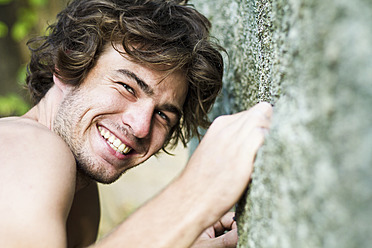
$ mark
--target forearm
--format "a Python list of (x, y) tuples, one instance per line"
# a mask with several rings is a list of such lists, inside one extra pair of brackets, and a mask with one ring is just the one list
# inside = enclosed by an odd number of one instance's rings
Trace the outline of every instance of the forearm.
[(205, 228), (211, 225), (215, 221), (209, 214), (208, 208), (197, 193), (203, 186), (194, 183), (184, 176), (182, 176), (177, 179), (157, 196), (139, 209), (120, 225), (110, 234), (93, 247), (168, 247), (172, 248), (177, 247), (189, 247)]

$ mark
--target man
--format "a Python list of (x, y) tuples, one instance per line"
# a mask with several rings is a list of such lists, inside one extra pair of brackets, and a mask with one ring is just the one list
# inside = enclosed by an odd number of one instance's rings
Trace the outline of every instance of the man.
[(198, 134), (198, 126), (207, 127), (207, 114), (220, 90), (223, 68), (218, 46), (212, 43), (208, 37), (210, 25), (206, 18), (189, 6), (179, 1), (149, 0), (75, 0), (58, 15), (57, 23), (51, 26), (49, 35), (29, 43), (32, 52), (27, 81), (35, 106), (22, 117), (11, 117), (0, 120), (0, 146), (2, 153), (0, 160), (0, 194), (1, 202), (0, 247), (9, 247), (142, 247), (235, 247), (237, 239), (236, 225), (229, 210), (239, 198), (249, 182), (255, 155), (270, 124), (271, 106), (262, 102), (246, 112), (218, 118), (212, 125), (181, 175), (156, 197), (133, 214), (106, 237), (95, 244), (99, 219), (99, 203), (96, 182), (111, 183), (127, 170), (141, 163), (167, 146), (176, 144), (178, 140), (186, 144), (190, 137)]

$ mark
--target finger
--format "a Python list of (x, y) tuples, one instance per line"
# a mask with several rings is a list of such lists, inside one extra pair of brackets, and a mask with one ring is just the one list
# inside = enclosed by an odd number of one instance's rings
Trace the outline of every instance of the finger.
[(260, 127), (266, 128), (269, 129), (271, 124), (271, 120), (273, 112), (271, 105), (265, 102), (263, 102), (256, 105), (249, 110), (247, 110), (251, 113), (252, 117), (248, 117), (251, 118), (249, 119), (250, 123), (252, 121), (251, 119), (254, 119), (254, 125)]
[(261, 112), (266, 118), (270, 119), (272, 116), (273, 112), (273, 108), (271, 104), (266, 102), (261, 102), (259, 103), (258, 103), (252, 107), (244, 111), (233, 114), (233, 116), (238, 116), (244, 113), (245, 112)]
[[(236, 225), (234, 218), (235, 214), (234, 212), (228, 212), (213, 226), (215, 233), (216, 236), (219, 236), (223, 234), (227, 231), (229, 231), (233, 229)], [(235, 222), (235, 226), (234, 224)]]
[(231, 230), (237, 229), (238, 228), (237, 225), (236, 221), (234, 221), (231, 227)]
[(231, 230), (232, 228), (233, 223), (235, 222), (234, 220), (235, 212), (229, 212), (227, 213), (223, 216), (222, 217), (219, 222), (221, 223), (221, 225), (224, 229), (225, 230)]
[(213, 247), (224, 248), (232, 248), (236, 247), (238, 240), (238, 238), (237, 229), (234, 229), (216, 238), (216, 246)]
[(227, 233), (216, 238), (208, 239), (200, 239), (195, 242), (191, 247), (194, 248), (232, 248), (236, 247), (238, 240), (237, 228), (228, 232)]
[(250, 109), (258, 111), (262, 112), (269, 120), (271, 118), (273, 111), (272, 105), (269, 103), (265, 102), (261, 102), (257, 104)]
[(233, 119), (232, 122), (237, 123), (235, 124), (240, 125), (241, 130), (250, 130), (251, 128), (258, 127), (269, 129), (271, 125), (272, 111), (273, 113), (272, 108), (270, 104), (263, 102), (256, 105), (250, 109), (233, 115)]

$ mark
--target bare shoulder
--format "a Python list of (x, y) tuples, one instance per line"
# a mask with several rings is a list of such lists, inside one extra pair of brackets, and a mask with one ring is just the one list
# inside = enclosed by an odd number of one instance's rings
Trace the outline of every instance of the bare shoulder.
[(32, 138), (37, 135), (42, 135), (43, 139), (44, 138), (49, 135), (49, 138), (54, 138), (58, 140), (59, 140), (58, 136), (51, 131), (45, 126), (33, 120), (27, 118), (19, 117), (8, 117), (4, 118), (0, 118), (0, 133), (6, 137), (10, 136), (14, 136), (22, 134), (28, 134), (25, 138)]
[(2, 220), (0, 227), (0, 239), (10, 246), (15, 245), (11, 242), (21, 242), (21, 236), (23, 241), (17, 245), (21, 246), (33, 241), (37, 242), (41, 240), (47, 244), (48, 237), (62, 245), (66, 243), (65, 228), (66, 219), (70, 210), (75, 190), (76, 167), (74, 158), (67, 145), (62, 139), (47, 128), (36, 122), (28, 119), (17, 117), (0, 119), (0, 149), (1, 153), (0, 160), (0, 216)]
[[(8, 170), (15, 172), (27, 171), (27, 175), (30, 179), (43, 177), (45, 182), (54, 177), (64, 178), (67, 180), (75, 180), (76, 172), (76, 167), (74, 158), (66, 143), (57, 135), (44, 126), (32, 120), (18, 117), (11, 117), (9, 118), (4, 118), (0, 120), (0, 149), (1, 153), (0, 160), (0, 171), (5, 172)], [(5, 174), (0, 173), (0, 177)], [(56, 182), (55, 178), (52, 181)]]
[(73, 156), (67, 145), (59, 136), (55, 134), (46, 127), (32, 120), (18, 117), (10, 117), (6, 118), (0, 119), (0, 149), (5, 156), (1, 156), (2, 161), (5, 165), (12, 162), (17, 163), (24, 159), (28, 160), (39, 159), (39, 155), (45, 162), (52, 158), (55, 161), (61, 158), (63, 162), (73, 162), (74, 160)]

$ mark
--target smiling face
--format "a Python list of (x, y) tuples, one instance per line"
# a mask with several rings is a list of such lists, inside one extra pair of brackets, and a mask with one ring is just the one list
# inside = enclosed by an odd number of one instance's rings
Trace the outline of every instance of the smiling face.
[(86, 78), (78, 88), (65, 85), (63, 89), (64, 97), (54, 122), (53, 130), (63, 138), (69, 145), (77, 160), (79, 169), (95, 180), (104, 183), (110, 183), (118, 179), (123, 172), (143, 162), (160, 150), (168, 137), (172, 127), (178, 123), (187, 92), (187, 85), (185, 77), (179, 72), (175, 72), (167, 76), (167, 72), (156, 71), (127, 59), (109, 45), (97, 61), (96, 65), (89, 73)]

